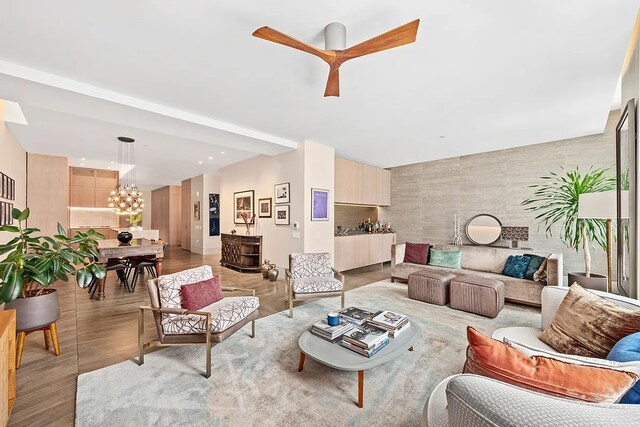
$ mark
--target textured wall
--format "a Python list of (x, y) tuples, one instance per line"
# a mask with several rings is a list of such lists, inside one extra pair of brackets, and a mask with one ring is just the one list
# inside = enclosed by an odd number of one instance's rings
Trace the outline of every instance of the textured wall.
[[(612, 167), (611, 174), (615, 174), (615, 127), (621, 112), (617, 110), (610, 113), (605, 132), (600, 134), (486, 153), (402, 166), (391, 169), (391, 207), (380, 209), (380, 216), (390, 221), (397, 232), (397, 241), (445, 243), (452, 241), (454, 212), (460, 219), (460, 230), (465, 242), (464, 229), (467, 220), (478, 213), (489, 213), (499, 218), (503, 225), (530, 226), (530, 240), (520, 245), (549, 253), (562, 252), (565, 258), (564, 271), (584, 271), (583, 256), (561, 244), (556, 227), (553, 238), (546, 239), (543, 229), (539, 230), (534, 220), (536, 214), (524, 210), (520, 203), (533, 192), (526, 186), (539, 182), (539, 177), (549, 171), (559, 171), (561, 166), (568, 169), (578, 166), (586, 171), (590, 166), (603, 167)], [(592, 272), (606, 274), (606, 257), (602, 250), (595, 248), (592, 252)]]
[(335, 222), (336, 226), (340, 225), (344, 228), (349, 228), (356, 227), (364, 219), (365, 221), (370, 218), (372, 222), (376, 222), (378, 219), (378, 207), (362, 206), (340, 205), (335, 205)]

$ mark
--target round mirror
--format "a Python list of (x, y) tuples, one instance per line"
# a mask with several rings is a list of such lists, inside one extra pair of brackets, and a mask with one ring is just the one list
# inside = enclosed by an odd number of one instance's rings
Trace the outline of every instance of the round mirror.
[(471, 218), (466, 225), (466, 233), (467, 237), (472, 243), (480, 245), (488, 245), (497, 241), (501, 234), (501, 222), (495, 217), (488, 214), (480, 214)]

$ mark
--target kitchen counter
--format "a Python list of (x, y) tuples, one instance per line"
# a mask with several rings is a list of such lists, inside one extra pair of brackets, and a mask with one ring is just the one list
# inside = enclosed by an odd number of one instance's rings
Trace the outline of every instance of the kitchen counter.
[(334, 237), (347, 237), (351, 236), (368, 235), (379, 235), (392, 234), (396, 234), (394, 233), (396, 232), (393, 231), (389, 232), (370, 233), (366, 232), (358, 232), (338, 233), (334, 233)]

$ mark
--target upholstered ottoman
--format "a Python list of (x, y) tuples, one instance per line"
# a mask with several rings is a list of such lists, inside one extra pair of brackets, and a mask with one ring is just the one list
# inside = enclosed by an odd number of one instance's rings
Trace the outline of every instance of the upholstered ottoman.
[(492, 318), (496, 317), (504, 306), (505, 292), (505, 284), (499, 280), (473, 276), (459, 276), (452, 280), (450, 286), (450, 294), (451, 308), (465, 311)]
[(449, 290), (451, 281), (456, 277), (453, 273), (428, 270), (424, 269), (411, 273), (408, 277), (408, 294), (409, 298), (437, 305), (446, 305), (449, 301)]

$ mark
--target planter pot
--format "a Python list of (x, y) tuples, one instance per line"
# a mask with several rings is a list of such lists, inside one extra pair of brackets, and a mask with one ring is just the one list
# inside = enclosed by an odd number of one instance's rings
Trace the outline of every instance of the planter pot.
[(117, 237), (118, 241), (119, 241), (124, 244), (127, 243), (128, 243), (132, 240), (133, 236), (133, 234), (127, 231), (123, 231), (123, 232), (118, 233)]
[(29, 296), (25, 298), (19, 298), (14, 301), (5, 304), (5, 309), (16, 309), (16, 331), (28, 331), (42, 328), (58, 320), (60, 316), (60, 308), (57, 293), (55, 289), (45, 289), (44, 293), (39, 296)]
[(591, 273), (590, 277), (586, 277), (584, 273), (577, 273), (568, 273), (568, 284), (570, 287), (573, 283), (577, 283), (584, 288), (607, 292), (607, 276), (593, 273)]

